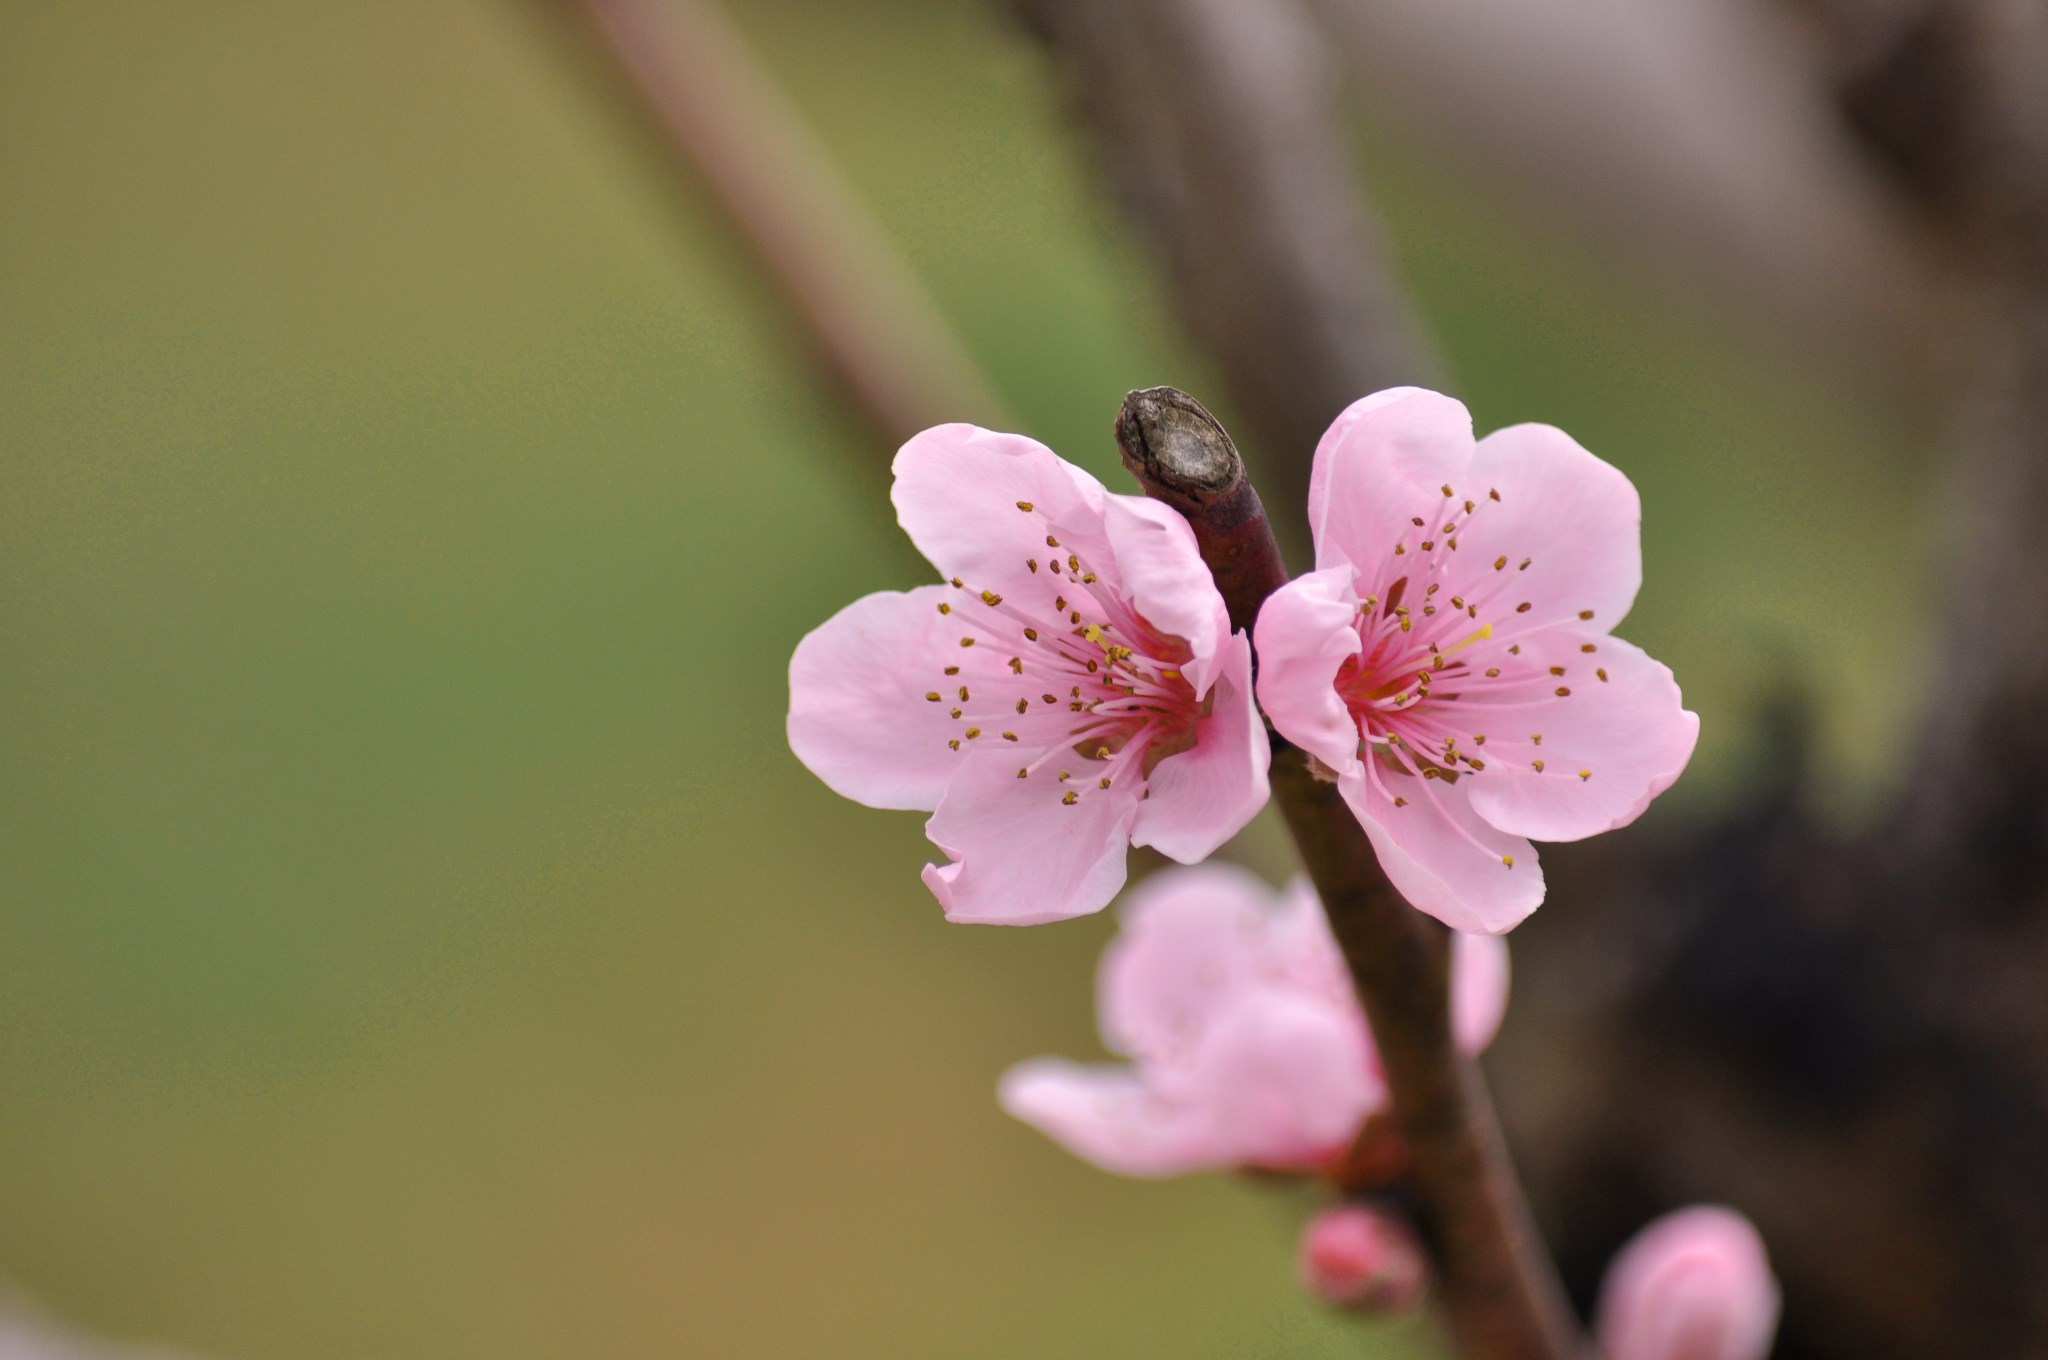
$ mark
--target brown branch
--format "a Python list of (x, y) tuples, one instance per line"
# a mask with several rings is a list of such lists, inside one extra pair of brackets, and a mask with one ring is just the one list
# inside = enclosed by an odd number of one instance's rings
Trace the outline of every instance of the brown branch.
[(726, 17), (706, 0), (573, 0), (690, 175), (706, 188), (799, 323), (818, 360), (880, 441), (891, 448), (930, 424), (966, 419), (1010, 429), (1014, 422), (938, 309), (795, 108)]
[[(1410, 1178), (1419, 1201), (1422, 1227), (1436, 1257), (1444, 1311), (1461, 1352), (1474, 1360), (1570, 1360), (1580, 1349), (1564, 1294), (1534, 1229), (1477, 1067), (1457, 1050), (1449, 1022), (1449, 932), (1402, 900), (1386, 878), (1355, 818), (1332, 784), (1315, 776), (1306, 752), (1274, 737), (1274, 796), (1321, 897), (1374, 1033), (1397, 1125), (1410, 1153)], [(1198, 402), (1173, 388), (1130, 393), (1114, 426), (1125, 463), (1146, 493), (1187, 515), (1236, 626), (1249, 627), (1265, 598), (1288, 579), (1269, 525), (1230, 436)]]
[[(1296, 0), (1014, 0), (1059, 60), (1071, 96), (1092, 131), (1109, 187), (1161, 252), (1171, 273), (1171, 299), (1183, 324), (1220, 363), (1223, 380), (1268, 488), (1286, 505), (1305, 505), (1309, 453), (1330, 421), (1354, 399), (1375, 389), (1433, 379), (1440, 370), (1379, 250), (1380, 231), (1356, 190), (1332, 68), (1321, 39)], [(1278, 527), (1285, 538), (1299, 533), (1291, 521)]]

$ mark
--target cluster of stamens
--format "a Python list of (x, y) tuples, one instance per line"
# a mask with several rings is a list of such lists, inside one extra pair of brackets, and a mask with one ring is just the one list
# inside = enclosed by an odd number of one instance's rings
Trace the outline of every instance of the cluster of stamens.
[[(1460, 558), (1460, 541), (1477, 515), (1503, 499), (1496, 489), (1479, 499), (1463, 499), (1447, 484), (1433, 516), (1414, 515), (1379, 567), (1359, 571), (1358, 651), (1341, 666), (1336, 684), (1358, 729), (1367, 778), (1399, 809), (1416, 798), (1439, 799), (1437, 787), (1517, 762), (1538, 775), (1546, 771), (1539, 712), (1543, 705), (1572, 699), (1567, 666), (1523, 660), (1522, 638), (1566, 623), (1591, 621), (1594, 611), (1584, 608), (1565, 618), (1532, 618), (1533, 602), (1518, 597), (1517, 582), (1535, 562), (1530, 557)], [(1595, 685), (1609, 680), (1604, 666), (1590, 668)], [(1580, 643), (1581, 654), (1597, 653), (1597, 642)], [(1594, 777), (1591, 768), (1575, 769), (1582, 782)], [(1499, 731), (1490, 751), (1486, 726)]]
[[(936, 610), (960, 623), (959, 652), (924, 701), (946, 705), (954, 732), (947, 745), (959, 753), (987, 744), (1015, 746), (1020, 781), (1052, 768), (1062, 804), (1073, 807), (1085, 797), (1141, 780), (1159, 760), (1191, 745), (1199, 704), (1180, 668), (1192, 655), (1184, 640), (1154, 630), (1106, 584), (1087, 559), (1045, 525), (1044, 552), (1023, 560), (1029, 588), (1004, 595), (955, 578)], [(1033, 503), (1019, 501), (1017, 511), (1037, 515)]]

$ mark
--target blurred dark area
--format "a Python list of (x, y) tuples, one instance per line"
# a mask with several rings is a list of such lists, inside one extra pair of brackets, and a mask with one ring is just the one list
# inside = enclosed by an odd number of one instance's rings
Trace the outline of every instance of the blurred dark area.
[[(1635, 479), (1645, 502), (1646, 589), (1623, 633), (1672, 665), (1704, 725), (1694, 770), (1635, 828), (1546, 853), (1552, 900), (1516, 934), (1516, 1000), (1487, 1068), (1540, 1217), (1582, 1306), (1615, 1246), (1662, 1209), (1718, 1199), (1758, 1221), (1786, 1287), (1781, 1358), (2048, 1355), (2048, 558), (2048, 8), (2028, 0), (1480, 0), (1457, 6), (1339, 0), (444, 1), (266, 9), (105, 1), (0, 14), (0, 951), (0, 1272), (66, 1325), (219, 1357), (1436, 1354), (1425, 1326), (1360, 1328), (1305, 1306), (1287, 1259), (1303, 1200), (1217, 1178), (1125, 1183), (1080, 1166), (995, 1110), (995, 1075), (1018, 1057), (1092, 1051), (1090, 984), (1107, 920), (1018, 932), (947, 926), (917, 882), (919, 819), (845, 806), (797, 766), (783, 744), (784, 667), (795, 638), (855, 594), (922, 581), (884, 498), (891, 441), (928, 419), (1011, 423), (1119, 485), (1110, 422), (1126, 389), (1169, 382), (1200, 395), (1239, 436), (1298, 566), (1308, 454), (1335, 410), (1367, 390), (1420, 380), (1466, 399), (1481, 426), (1556, 422)], [(1230, 851), (1277, 882), (1294, 868), (1270, 814)], [(0, 1337), (0, 1357), (95, 1353), (40, 1321)]]

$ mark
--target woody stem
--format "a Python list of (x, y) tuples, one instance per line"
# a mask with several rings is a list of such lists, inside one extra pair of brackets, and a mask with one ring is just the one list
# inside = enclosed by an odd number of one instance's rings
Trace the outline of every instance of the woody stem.
[[(1536, 1231), (1495, 1118), (1484, 1077), (1452, 1040), (1449, 1002), (1449, 932), (1398, 896), (1335, 785), (1314, 776), (1306, 753), (1272, 733), (1274, 797), (1323, 902), (1375, 1037), (1399, 1129), (1411, 1153), (1409, 1175), (1441, 1281), (1440, 1301), (1457, 1346), (1471, 1360), (1573, 1360), (1585, 1350), (1552, 1263)], [(1289, 578), (1261, 504), (1229, 434), (1197, 401), (1174, 388), (1154, 388), (1127, 395), (1114, 427), (1124, 462), (1146, 493), (1184, 514), (1226, 603), (1234, 627), (1251, 629), (1263, 601)]]

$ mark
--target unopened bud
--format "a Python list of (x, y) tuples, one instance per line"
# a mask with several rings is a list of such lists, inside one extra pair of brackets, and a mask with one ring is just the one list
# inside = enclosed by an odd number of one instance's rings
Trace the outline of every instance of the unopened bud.
[(1623, 1248), (1609, 1268), (1601, 1293), (1598, 1329), (1603, 1360), (1762, 1360), (1772, 1346), (1781, 1300), (1758, 1233), (1744, 1216), (1723, 1207), (1699, 1206), (1669, 1214), (1648, 1226)]
[(1428, 1290), (1430, 1269), (1422, 1244), (1406, 1221), (1389, 1209), (1356, 1203), (1320, 1210), (1304, 1230), (1299, 1257), (1300, 1276), (1310, 1292), (1328, 1303), (1359, 1312), (1388, 1315), (1408, 1312), (1420, 1305)]

